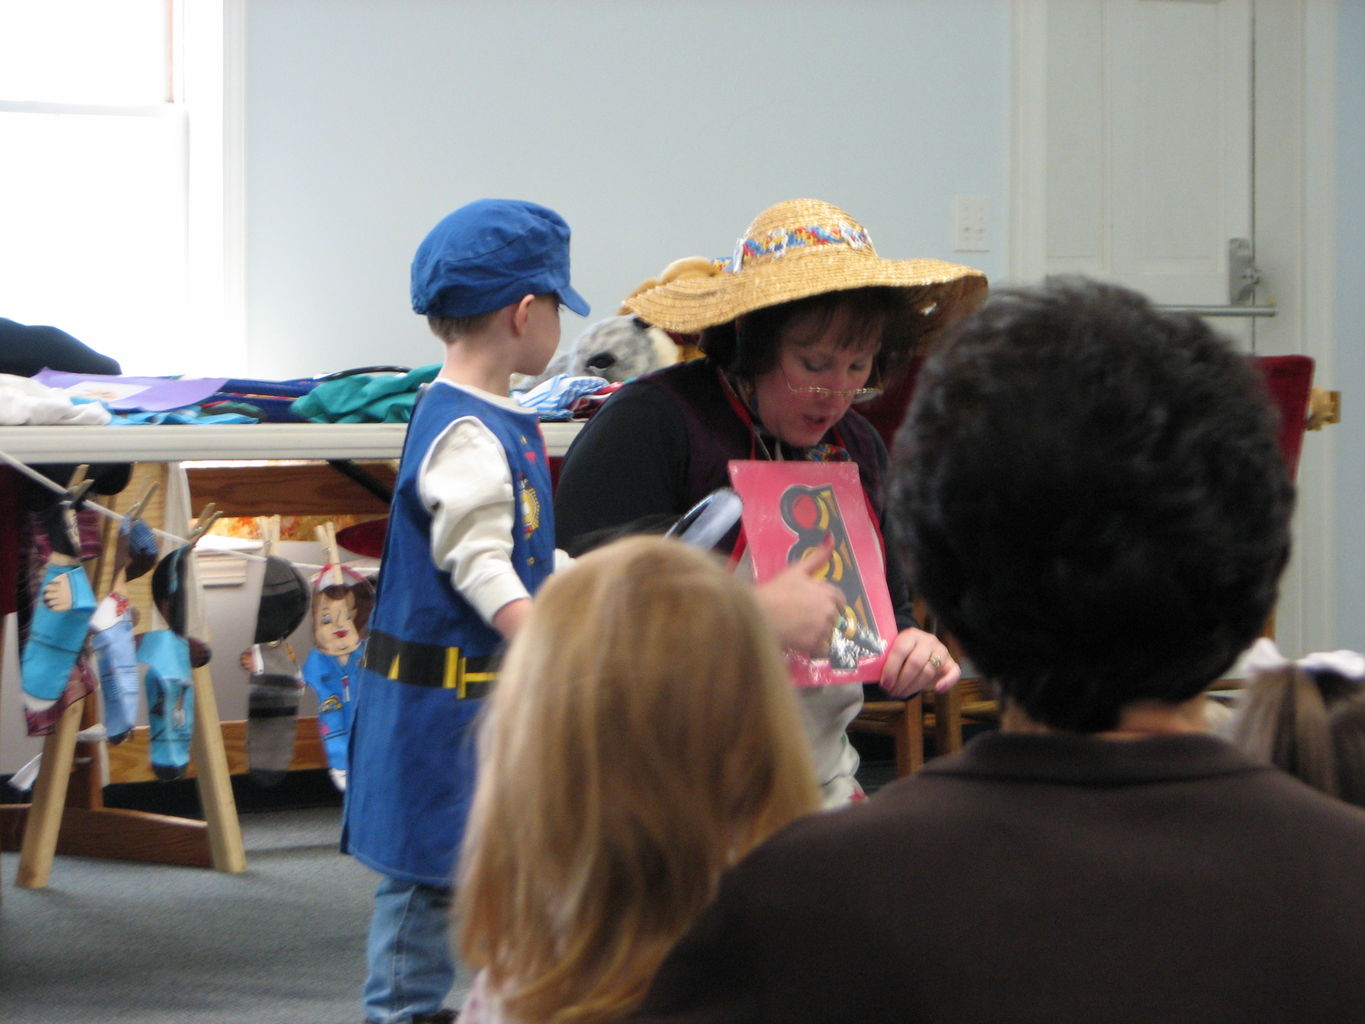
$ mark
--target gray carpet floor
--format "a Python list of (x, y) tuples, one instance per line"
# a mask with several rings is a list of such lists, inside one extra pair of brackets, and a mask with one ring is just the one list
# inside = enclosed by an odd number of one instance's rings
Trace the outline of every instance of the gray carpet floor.
[[(364, 945), (376, 875), (338, 851), (339, 806), (239, 812), (248, 870), (239, 874), (58, 855), (46, 887), (32, 890), (13, 886), (18, 854), (0, 854), (0, 1024), (361, 1024), (360, 993), (364, 978)], [(889, 762), (866, 758), (858, 777), (870, 792), (891, 779), (895, 771)], [(463, 980), (449, 1000), (457, 1008), (463, 998)]]
[(361, 1021), (360, 990), (364, 976), (364, 941), (376, 875), (338, 852), (339, 807), (241, 813), (248, 869), (242, 874), (58, 856), (47, 887), (31, 891), (13, 887), (18, 855), (6, 853), (0, 866), (4, 895), (0, 910), (0, 1020), (8, 1024), (74, 1024), (78, 1022), (169, 1024), (357, 1024)]

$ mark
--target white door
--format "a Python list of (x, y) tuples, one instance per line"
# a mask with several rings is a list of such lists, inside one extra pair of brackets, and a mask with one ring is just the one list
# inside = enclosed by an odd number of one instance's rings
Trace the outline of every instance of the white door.
[[(1134, 287), (1162, 305), (1209, 307), (1210, 324), (1258, 355), (1302, 352), (1328, 362), (1334, 342), (1315, 330), (1313, 247), (1306, 242), (1315, 215), (1312, 195), (1315, 72), (1311, 54), (1327, 43), (1314, 28), (1324, 17), (1302, 0), (1014, 0), (1015, 54), (1011, 278), (1025, 284), (1057, 273), (1080, 273)], [(1321, 647), (1332, 634), (1333, 583), (1330, 544), (1330, 463), (1317, 457), (1322, 435), (1308, 437), (1299, 471), (1300, 497), (1294, 554), (1277, 613), (1277, 636), (1287, 653)], [(1233, 239), (1245, 239), (1263, 279), (1253, 290), (1235, 296), (1242, 278), (1231, 258)]]
[[(1033, 173), (1037, 177), (1030, 203), (1041, 203), (1041, 237), (1032, 238), (1028, 264), (1018, 268), (1023, 279), (1058, 273), (1079, 273), (1129, 285), (1161, 304), (1230, 307), (1230, 239), (1253, 240), (1251, 0), (1047, 0), (1026, 5), (1035, 49), (1023, 57), (1041, 69)], [(1250, 317), (1226, 316), (1217, 325), (1250, 348), (1253, 342)]]

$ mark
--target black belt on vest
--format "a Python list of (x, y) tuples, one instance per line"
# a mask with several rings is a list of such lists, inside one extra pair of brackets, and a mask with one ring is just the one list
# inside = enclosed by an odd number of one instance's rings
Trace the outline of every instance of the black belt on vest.
[(401, 639), (379, 631), (370, 631), (367, 642), (363, 666), (387, 678), (412, 685), (456, 690), (459, 698), (482, 698), (488, 693), (496, 676), (496, 655), (465, 657), (459, 647), (446, 647)]

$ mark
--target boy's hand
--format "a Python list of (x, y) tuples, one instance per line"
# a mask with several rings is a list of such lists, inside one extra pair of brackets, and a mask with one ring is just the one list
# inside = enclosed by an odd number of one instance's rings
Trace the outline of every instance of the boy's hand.
[(532, 602), (529, 598), (521, 598), (509, 602), (501, 607), (493, 616), (491, 624), (504, 639), (511, 640), (529, 614)]

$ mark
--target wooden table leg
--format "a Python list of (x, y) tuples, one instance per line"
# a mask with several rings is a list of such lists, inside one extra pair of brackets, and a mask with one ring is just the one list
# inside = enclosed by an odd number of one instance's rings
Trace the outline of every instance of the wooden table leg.
[(218, 709), (208, 667), (194, 668), (195, 713), (192, 736), (192, 757), (196, 766), (196, 783), (207, 825), (214, 869), (234, 874), (244, 871), (246, 866), (243, 841), (236, 809)]
[(16, 884), (25, 888), (41, 888), (47, 884), (59, 836), (84, 700), (80, 700), (68, 706), (51, 734), (44, 739), (41, 764), (24, 832)]

